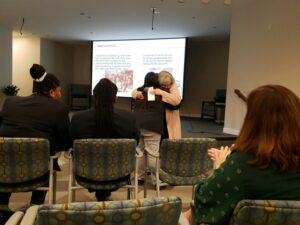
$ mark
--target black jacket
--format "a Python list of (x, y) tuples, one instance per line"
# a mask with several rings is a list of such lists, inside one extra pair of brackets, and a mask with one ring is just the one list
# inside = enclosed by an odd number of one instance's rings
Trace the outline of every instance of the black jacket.
[(155, 101), (147, 101), (147, 93), (143, 93), (144, 97), (144, 99), (135, 99), (134, 102), (134, 111), (136, 115), (138, 125), (140, 129), (144, 129), (161, 134), (164, 134), (164, 125), (165, 105), (163, 101), (162, 100), (161, 96), (155, 96)]
[(29, 96), (24, 97), (16, 96), (7, 97), (3, 105), (2, 111), (0, 113), (0, 136), (5, 137), (32, 137), (45, 138), (50, 141), (50, 149), (52, 154), (57, 151), (68, 150), (71, 146), (69, 131), (69, 126), (70, 124), (68, 115), (69, 111), (66, 105), (59, 101), (43, 95), (33, 94)]
[[(72, 140), (84, 138), (96, 138), (95, 115), (95, 108), (90, 109), (86, 110), (75, 113), (72, 117), (71, 122), (71, 134)], [(138, 143), (140, 135), (136, 125), (136, 119), (134, 114), (129, 111), (122, 109), (114, 108), (114, 134), (112, 138), (132, 138), (137, 140)]]

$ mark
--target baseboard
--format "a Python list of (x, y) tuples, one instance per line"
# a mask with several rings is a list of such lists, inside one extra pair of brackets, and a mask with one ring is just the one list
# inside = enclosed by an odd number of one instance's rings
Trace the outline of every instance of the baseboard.
[(238, 135), (240, 131), (238, 130), (227, 128), (224, 127), (223, 129), (223, 133), (234, 135)]
[(195, 118), (201, 118), (201, 114), (189, 114), (181, 113), (180, 116), (182, 117)]

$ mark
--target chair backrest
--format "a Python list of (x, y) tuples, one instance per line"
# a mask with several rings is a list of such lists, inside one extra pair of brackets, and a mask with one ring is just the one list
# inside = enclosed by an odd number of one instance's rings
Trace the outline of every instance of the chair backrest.
[(134, 139), (79, 139), (74, 141), (73, 146), (73, 169), (74, 175), (83, 178), (94, 181), (107, 181), (116, 180), (124, 177), (128, 175), (135, 170), (136, 141)]
[(50, 158), (49, 142), (47, 139), (37, 138), (12, 138), (0, 137), (0, 191), (6, 191), (2, 189), (10, 189), (10, 191), (16, 192), (19, 190), (12, 190), (9, 188), (18, 189), (25, 191), (27, 189), (22, 189), (22, 186), (18, 184), (31, 181), (36, 180), (42, 177), (49, 177), (49, 156)]
[(181, 139), (164, 139), (161, 146), (160, 153), (160, 168), (167, 173), (170, 174), (181, 177), (189, 177), (198, 176), (201, 174), (205, 175), (210, 173), (213, 168), (213, 164), (212, 160), (208, 157), (207, 152), (208, 149), (216, 146), (217, 143), (215, 139), (209, 138), (183, 138)]
[(128, 225), (149, 225), (159, 224), (170, 225), (177, 225), (182, 205), (180, 198), (176, 197), (162, 197), (158, 198), (154, 197), (155, 198), (148, 198), (136, 200), (109, 201), (103, 202), (83, 202), (66, 204), (48, 205), (39, 206), (36, 223), (38, 225), (56, 225), (67, 224), (78, 225), (88, 224), (92, 225), (95, 224), (111, 225), (109, 224)]
[(233, 215), (231, 219), (230, 225), (243, 225), (247, 224), (256, 225), (283, 225), (288, 224), (290, 225), (295, 224), (299, 224), (300, 220), (300, 201), (282, 200), (241, 200), (235, 208)]
[(81, 84), (71, 84), (71, 95), (74, 97), (89, 98), (89, 97), (91, 93), (91, 89), (89, 85)]

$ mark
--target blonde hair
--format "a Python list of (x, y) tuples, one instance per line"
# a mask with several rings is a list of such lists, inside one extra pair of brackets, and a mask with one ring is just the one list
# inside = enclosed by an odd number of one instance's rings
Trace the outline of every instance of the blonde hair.
[(159, 84), (163, 86), (164, 85), (173, 85), (175, 82), (174, 78), (171, 73), (170, 73), (166, 71), (161, 71), (159, 74), (158, 78)]

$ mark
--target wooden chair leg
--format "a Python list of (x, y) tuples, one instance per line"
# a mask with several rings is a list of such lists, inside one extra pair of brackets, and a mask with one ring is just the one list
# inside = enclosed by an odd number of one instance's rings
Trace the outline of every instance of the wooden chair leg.
[(160, 197), (160, 184), (159, 173), (160, 165), (159, 158), (156, 158), (156, 187), (157, 197)]
[(145, 166), (144, 169), (145, 167), (144, 176), (144, 198), (148, 197), (147, 196), (147, 180), (148, 166), (147, 153), (145, 150), (144, 155), (144, 163), (145, 161), (144, 166)]
[(56, 194), (57, 180), (57, 173), (55, 170), (53, 173), (53, 196), (52, 203), (55, 204), (56, 204)]

